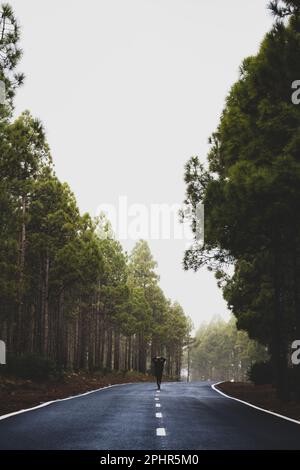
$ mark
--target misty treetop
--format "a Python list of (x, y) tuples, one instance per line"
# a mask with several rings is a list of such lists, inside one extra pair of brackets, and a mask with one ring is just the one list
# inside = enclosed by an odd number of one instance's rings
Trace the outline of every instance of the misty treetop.
[(266, 348), (255, 341), (249, 339), (248, 334), (244, 331), (238, 331), (236, 324), (236, 320), (232, 317), (228, 322), (216, 316), (209, 323), (205, 323), (201, 325), (196, 334), (196, 340), (192, 349), (191, 356), (191, 361), (192, 375), (193, 379), (210, 380), (223, 380), (246, 381), (251, 367), (254, 363), (268, 361), (269, 357)]

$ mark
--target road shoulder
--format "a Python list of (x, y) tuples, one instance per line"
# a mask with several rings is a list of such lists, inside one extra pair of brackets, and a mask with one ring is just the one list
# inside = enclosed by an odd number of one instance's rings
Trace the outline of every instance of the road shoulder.
[[(225, 397), (260, 411), (297, 424), (300, 424), (300, 408), (299, 403), (295, 402), (283, 403), (274, 398), (273, 391), (270, 386), (269, 395), (265, 389), (258, 390), (256, 387), (249, 384), (225, 382), (219, 382), (212, 385), (211, 386), (213, 390)], [(261, 406), (263, 402), (265, 406)]]
[(105, 376), (96, 376), (91, 374), (81, 373), (72, 373), (59, 380), (51, 380), (40, 382), (29, 380), (23, 380), (11, 377), (0, 377), (0, 390), (1, 394), (0, 411), (0, 418), (20, 411), (34, 408), (44, 406), (55, 401), (83, 395), (89, 393), (115, 385), (142, 382), (146, 382), (154, 379), (149, 376), (143, 376), (139, 374), (108, 374)]

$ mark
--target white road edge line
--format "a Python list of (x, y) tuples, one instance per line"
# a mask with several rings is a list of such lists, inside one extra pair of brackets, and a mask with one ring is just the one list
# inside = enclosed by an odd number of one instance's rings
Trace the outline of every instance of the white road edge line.
[(158, 436), (162, 436), (160, 437), (165, 436), (166, 436), (166, 432), (165, 428), (157, 428), (156, 431), (156, 435)]
[(0, 416), (0, 421), (14, 416), (32, 411), (51, 405), (51, 404), (70, 400), (78, 398), (92, 394), (98, 392), (106, 390), (110, 388), (121, 386), (129, 385), (133, 385), (135, 383), (124, 383), (122, 384), (117, 384), (111, 385), (94, 390), (86, 392), (82, 394), (72, 396), (43, 403), (39, 405), (35, 406), (31, 408), (25, 409), (10, 413)]
[(259, 407), (250, 403), (239, 399), (228, 395), (216, 388), (219, 385), (226, 382), (221, 381), (210, 386), (213, 390), (227, 398), (241, 403), (255, 409), (277, 417), (294, 423), (296, 424), (300, 424), (300, 421), (288, 417)]

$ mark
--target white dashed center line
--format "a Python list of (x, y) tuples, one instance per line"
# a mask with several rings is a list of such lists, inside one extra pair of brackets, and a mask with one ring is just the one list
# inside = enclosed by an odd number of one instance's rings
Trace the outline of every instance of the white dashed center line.
[[(163, 427), (158, 427), (160, 428), (156, 428), (156, 436), (163, 437), (167, 436), (166, 435), (166, 429)], [(159, 402), (159, 395), (158, 395), (160, 391), (158, 390), (154, 398), (155, 402), (156, 400), (155, 407), (160, 409), (161, 408), (161, 404), (156, 402)], [(163, 414), (160, 412), (156, 412), (155, 414), (155, 418), (163, 420), (159, 423), (162, 425), (164, 424), (163, 419)]]

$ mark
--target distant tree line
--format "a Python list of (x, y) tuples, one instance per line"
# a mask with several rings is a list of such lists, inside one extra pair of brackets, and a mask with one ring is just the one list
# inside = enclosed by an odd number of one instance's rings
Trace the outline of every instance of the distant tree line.
[(6, 342), (9, 354), (17, 356), (30, 353), (50, 358), (62, 369), (80, 369), (133, 370), (145, 373), (150, 367), (151, 357), (163, 353), (167, 359), (166, 368), (169, 375), (175, 377), (180, 376), (182, 347), (190, 328), (190, 323), (179, 304), (167, 300), (160, 287), (156, 267), (148, 245), (145, 241), (138, 242), (129, 257), (123, 250), (119, 242), (113, 237), (109, 222), (103, 215), (94, 221), (88, 214), (80, 214), (74, 195), (67, 184), (60, 181), (55, 173), (49, 147), (42, 124), (27, 111), (16, 119), (12, 117), (15, 92), (24, 79), (23, 75), (14, 72), (21, 57), (19, 28), (12, 9), (6, 4), (0, 8), (0, 79), (5, 83), (7, 99), (5, 104), (0, 104), (0, 338)]
[[(300, 337), (300, 108), (292, 102), (292, 84), (300, 78), (300, 1), (271, 1), (270, 7), (276, 17), (275, 24), (264, 39), (256, 56), (246, 58), (240, 68), (240, 76), (228, 95), (219, 126), (210, 139), (211, 148), (208, 157), (208, 165), (203, 165), (198, 157), (191, 158), (185, 168), (185, 179), (187, 186), (186, 204), (193, 210), (192, 227), (196, 226), (196, 208), (199, 201), (205, 205), (205, 245), (200, 246), (196, 239), (192, 248), (185, 253), (185, 269), (198, 269), (203, 265), (214, 271), (230, 308), (236, 317), (238, 328), (247, 331), (249, 336), (267, 347), (271, 357), (274, 381), (279, 396), (283, 399), (289, 398), (290, 390), (289, 374), (293, 368), (294, 376), (298, 375), (296, 391), (300, 399), (300, 367), (295, 368), (291, 362), (291, 344)], [(234, 276), (228, 274), (227, 265), (234, 265)]]
[(269, 357), (266, 348), (253, 340), (250, 340), (248, 334), (244, 331), (238, 331), (235, 318), (231, 318), (230, 321), (226, 321), (216, 316), (211, 322), (202, 324), (196, 333), (194, 346), (191, 351), (191, 366), (193, 379), (208, 380), (222, 380), (247, 381), (249, 378), (249, 372), (252, 365), (258, 362), (268, 361)]

